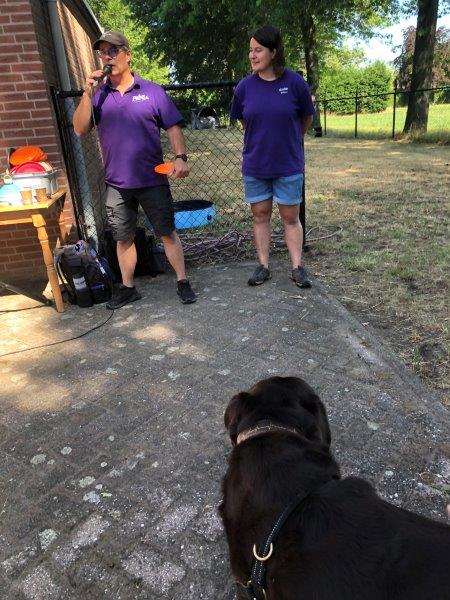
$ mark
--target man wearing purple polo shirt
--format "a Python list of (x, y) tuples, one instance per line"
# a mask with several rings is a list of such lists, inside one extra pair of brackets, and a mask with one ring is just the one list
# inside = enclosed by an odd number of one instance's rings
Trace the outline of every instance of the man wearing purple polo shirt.
[(130, 68), (131, 52), (127, 40), (121, 32), (107, 31), (95, 42), (94, 47), (104, 66), (111, 65), (110, 75), (102, 77), (102, 70), (96, 70), (87, 76), (84, 92), (73, 118), (74, 131), (79, 137), (89, 132), (95, 123), (99, 136), (105, 169), (105, 178), (107, 187), (106, 204), (107, 217), (117, 244), (117, 255), (122, 277), (122, 284), (108, 304), (107, 308), (116, 309), (141, 298), (134, 285), (133, 279), (137, 258), (134, 240), (138, 208), (140, 204), (151, 223), (156, 234), (162, 238), (166, 255), (177, 276), (177, 293), (184, 304), (195, 303), (196, 297), (186, 277), (182, 246), (175, 229), (173, 202), (167, 177), (154, 172), (154, 167), (163, 161), (163, 153), (160, 139), (160, 128), (165, 129), (173, 152), (175, 156), (173, 178), (183, 178), (189, 174), (184, 138), (180, 126), (182, 116), (164, 90), (157, 84), (140, 78)]

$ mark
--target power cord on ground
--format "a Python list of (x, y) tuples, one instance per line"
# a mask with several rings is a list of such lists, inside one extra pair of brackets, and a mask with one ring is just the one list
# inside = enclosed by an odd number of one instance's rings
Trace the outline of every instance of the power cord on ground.
[[(209, 257), (213, 254), (220, 254), (221, 257), (234, 254), (241, 250), (242, 246), (253, 239), (251, 234), (235, 231), (231, 231), (220, 237), (214, 237), (210, 234), (203, 235), (187, 234), (182, 236), (184, 256), (189, 259), (200, 258), (204, 255), (206, 249)], [(312, 232), (323, 229), (321, 226), (315, 226), (307, 230), (306, 237), (308, 244), (314, 242), (330, 238), (343, 232), (343, 226), (337, 226), (330, 232), (320, 236), (311, 237)], [(272, 233), (272, 243), (277, 247), (285, 245), (282, 233)]]
[(6, 353), (0, 355), (0, 358), (39, 349), (45, 348), (57, 345), (78, 339), (79, 339), (89, 334), (105, 325), (112, 317), (115, 311), (111, 309), (111, 313), (105, 321), (99, 324), (85, 332), (77, 336), (51, 343), (15, 351)]
[(38, 305), (30, 307), (26, 307), (18, 309), (10, 309), (0, 310), (0, 315), (8, 313), (22, 312), (23, 311), (35, 309), (44, 308), (48, 308), (48, 306), (44, 304), (40, 305)]
[[(230, 249), (234, 249), (233, 253), (240, 249), (245, 242), (251, 241), (252, 237), (250, 234), (243, 234), (236, 231), (232, 231), (220, 237), (204, 236), (196, 236), (189, 234), (183, 237), (183, 248), (185, 257), (191, 259), (199, 256), (204, 253), (206, 247), (210, 252), (225, 254), (231, 255)], [(103, 326), (110, 320), (114, 313), (113, 309), (110, 315), (104, 322), (77, 336), (63, 340), (3, 354), (0, 355), (0, 358), (34, 350), (45, 348), (82, 338)], [(343, 228), (339, 226), (332, 232), (321, 236), (311, 237), (311, 232), (321, 228), (316, 226), (307, 230), (306, 236), (308, 243), (324, 239), (328, 239), (342, 232)], [(283, 234), (273, 233), (272, 240), (275, 246), (280, 246), (284, 244), (283, 238)], [(5, 313), (16, 312), (38, 308), (43, 308), (44, 305), (27, 308), (0, 311), (0, 315)]]

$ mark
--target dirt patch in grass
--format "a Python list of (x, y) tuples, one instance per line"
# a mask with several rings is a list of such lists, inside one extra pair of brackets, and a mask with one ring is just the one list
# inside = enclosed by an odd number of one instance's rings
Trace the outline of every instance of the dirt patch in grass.
[(448, 402), (448, 393), (450, 386), (448, 324), (449, 222), (450, 148), (436, 145), (419, 145), (390, 141), (361, 141), (324, 138), (307, 139), (307, 229), (318, 226), (311, 234), (311, 239), (341, 227), (343, 232), (328, 239), (311, 242), (305, 262), (314, 274), (327, 285), (336, 297), (364, 322), (370, 323), (404, 361), (409, 365)]

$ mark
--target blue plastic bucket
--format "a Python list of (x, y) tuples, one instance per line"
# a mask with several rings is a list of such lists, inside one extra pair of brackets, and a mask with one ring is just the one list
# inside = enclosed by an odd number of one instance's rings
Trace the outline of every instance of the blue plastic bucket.
[(177, 230), (178, 230), (202, 227), (215, 221), (216, 212), (212, 202), (204, 200), (184, 200), (180, 201), (174, 202), (175, 220), (175, 225)]

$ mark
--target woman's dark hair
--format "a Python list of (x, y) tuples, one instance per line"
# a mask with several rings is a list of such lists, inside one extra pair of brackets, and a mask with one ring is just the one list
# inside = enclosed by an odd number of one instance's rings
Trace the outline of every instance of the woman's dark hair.
[(257, 29), (251, 37), (255, 39), (258, 43), (267, 48), (271, 51), (276, 50), (272, 63), (276, 76), (279, 77), (284, 72), (285, 66), (284, 48), (279, 30), (271, 26), (267, 25)]

